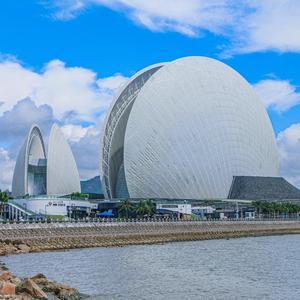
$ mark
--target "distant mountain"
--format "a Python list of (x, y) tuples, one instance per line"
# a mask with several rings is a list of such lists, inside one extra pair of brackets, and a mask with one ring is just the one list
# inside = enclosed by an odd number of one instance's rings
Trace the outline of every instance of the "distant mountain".
[(84, 193), (99, 194), (103, 194), (102, 189), (100, 178), (100, 176), (97, 176), (87, 180), (79, 182), (81, 183), (81, 192)]

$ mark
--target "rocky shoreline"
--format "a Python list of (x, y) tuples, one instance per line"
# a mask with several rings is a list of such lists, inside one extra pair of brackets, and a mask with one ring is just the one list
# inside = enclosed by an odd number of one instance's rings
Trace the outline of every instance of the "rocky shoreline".
[(0, 299), (22, 300), (39, 299), (49, 299), (56, 300), (60, 299), (69, 300), (77, 300), (84, 299), (88, 297), (87, 295), (80, 294), (76, 289), (72, 288), (67, 285), (58, 283), (50, 280), (42, 274), (38, 274), (29, 278), (21, 278), (12, 274), (7, 268), (4, 263), (0, 261)]

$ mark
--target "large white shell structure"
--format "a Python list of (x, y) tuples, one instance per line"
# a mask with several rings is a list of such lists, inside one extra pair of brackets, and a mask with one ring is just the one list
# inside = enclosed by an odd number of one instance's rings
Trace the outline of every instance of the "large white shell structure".
[(101, 141), (100, 171), (104, 192), (107, 198), (123, 197), (140, 198), (205, 199), (227, 198), (232, 181), (233, 176), (279, 176), (279, 162), (273, 130), (269, 118), (263, 105), (245, 79), (230, 67), (216, 60), (204, 57), (187, 57), (168, 63), (148, 67), (137, 74), (123, 87), (113, 102), (106, 118)]
[(81, 190), (80, 185), (80, 180), (78, 171), (75, 160), (70, 147), (65, 138), (60, 128), (54, 123), (51, 130), (48, 145), (47, 170), (47, 194), (50, 195), (71, 194), (73, 192), (78, 192)]
[(66, 195), (75, 192), (80, 192), (80, 181), (76, 164), (70, 148), (61, 131), (55, 123), (51, 130), (48, 149), (48, 160), (47, 158), (43, 138), (40, 129), (36, 124), (32, 126), (24, 143), (19, 153), (15, 166), (12, 185), (12, 193), (14, 197), (22, 197), (26, 195), (34, 196), (47, 194), (52, 195)]

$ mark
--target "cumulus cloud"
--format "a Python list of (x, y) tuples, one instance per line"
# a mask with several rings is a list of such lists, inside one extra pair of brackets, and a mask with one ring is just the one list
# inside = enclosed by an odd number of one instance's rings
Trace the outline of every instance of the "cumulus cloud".
[(259, 82), (253, 85), (253, 87), (264, 103), (266, 107), (280, 113), (288, 110), (294, 106), (300, 104), (300, 94), (297, 90), (296, 87), (291, 84), (288, 80), (266, 79)]
[(190, 36), (197, 36), (203, 30), (219, 33), (223, 32), (225, 27), (233, 24), (235, 19), (240, 12), (234, 9), (235, 6), (227, 0), (188, 0), (167, 0), (163, 1), (157, 0), (148, 1), (138, 0), (71, 0), (63, 2), (55, 1), (51, 4), (54, 9), (54, 17), (59, 19), (66, 20), (75, 18), (81, 11), (91, 5), (100, 5), (105, 6), (116, 11), (122, 12), (135, 22), (153, 31), (175, 31)]
[(227, 55), (237, 53), (271, 50), (280, 51), (291, 51), (300, 52), (300, 20), (299, 16), (300, 12), (300, 2), (293, 0), (217, 0), (154, 0), (150, 1), (138, 0), (73, 0), (51, 2), (54, 17), (61, 20), (67, 20), (75, 18), (81, 12), (93, 5), (101, 5), (122, 13), (135, 22), (153, 31), (172, 31), (193, 37), (200, 36), (204, 32), (210, 32), (214, 34), (225, 36), (230, 42), (230, 46), (226, 51)]
[(2, 116), (0, 114), (0, 147), (4, 145), (8, 151), (9, 149), (9, 155), (13, 158), (15, 158), (19, 149), (22, 145), (28, 131), (33, 123), (38, 124), (43, 132), (48, 132), (53, 123), (58, 121), (54, 118), (52, 108), (48, 105), (43, 105), (37, 106), (31, 99), (27, 98), (17, 102), (10, 111), (6, 111)]
[(101, 92), (107, 94), (114, 95), (121, 86), (125, 84), (128, 79), (128, 78), (120, 74), (116, 74), (116, 75), (110, 77), (102, 78), (97, 81), (98, 86), (99, 86)]
[(79, 171), (82, 178), (89, 178), (89, 174), (96, 175), (99, 171), (98, 162), (100, 122), (101, 116), (106, 110), (114, 94), (120, 85), (128, 79), (120, 74), (104, 78), (99, 78), (96, 73), (91, 70), (79, 67), (68, 67), (61, 60), (53, 60), (47, 63), (42, 70), (38, 71), (26, 67), (20, 62), (10, 56), (0, 57), (0, 96), (0, 147), (1, 151), (0, 166), (0, 189), (11, 184), (13, 166), (18, 152), (31, 125), (35, 123), (39, 125), (46, 140), (52, 124), (56, 122), (60, 125), (66, 137), (70, 142), (78, 162)]
[(62, 127), (61, 128), (62, 132), (63, 132), (65, 137), (71, 142), (77, 142), (87, 134), (88, 130), (95, 126), (83, 127), (80, 125), (67, 124)]
[[(0, 63), (0, 79), (1, 83), (0, 90), (0, 98), (3, 103), (0, 107), (0, 114), (7, 110), (11, 109), (17, 101), (26, 97), (30, 97), (37, 105), (49, 104), (53, 109), (54, 115), (60, 119), (72, 115), (73, 120), (82, 121), (95, 121), (94, 117), (99, 112), (107, 108), (110, 100), (110, 96), (100, 90), (96, 73), (88, 69), (77, 67), (66, 67), (62, 61), (58, 60), (53, 60), (46, 64), (43, 70), (36, 72), (26, 68), (17, 62), (8, 60)], [(118, 78), (123, 76), (117, 75)]]
[(21, 99), (25, 98), (32, 94), (33, 87), (37, 85), (39, 81), (39, 75), (29, 69), (24, 68), (20, 63), (13, 61), (15, 60), (5, 60), (0, 63), (0, 79), (1, 83), (0, 88), (0, 99), (2, 103), (0, 107), (0, 114), (7, 110), (11, 109), (14, 104)]
[(247, 1), (251, 13), (247, 13), (245, 17), (242, 21), (241, 27), (236, 32), (236, 37), (238, 40), (236, 47), (235, 52), (249, 52), (271, 50), (275, 50), (281, 52), (291, 51), (292, 52), (300, 52), (300, 20), (299, 16), (300, 12), (300, 2), (293, 0), (263, 0), (265, 1), (256, 0), (252, 1)]
[(300, 124), (294, 124), (278, 134), (277, 139), (277, 143), (279, 151), (281, 164), (281, 174), (285, 177), (292, 183), (296, 185), (300, 188)]
[(14, 105), (10, 111), (7, 111), (0, 115), (0, 189), (5, 189), (10, 188), (11, 184), (14, 166), (17, 155), (24, 141), (29, 130), (33, 123), (39, 124), (42, 132), (49, 132), (51, 125), (58, 120), (54, 119), (52, 108), (48, 105), (43, 105), (37, 106), (30, 98), (26, 98), (19, 101)]
[(9, 189), (10, 189), (11, 184), (11, 180), (13, 173), (13, 169), (15, 162), (10, 157), (8, 151), (1, 147), (0, 148), (0, 189), (4, 190)]
[(81, 178), (88, 179), (97, 175), (99, 175), (99, 169), (100, 159), (99, 155), (100, 145), (100, 137), (103, 119), (103, 115), (99, 120), (97, 124), (88, 128), (84, 136), (75, 143), (71, 143), (72, 148), (78, 167), (80, 171)]

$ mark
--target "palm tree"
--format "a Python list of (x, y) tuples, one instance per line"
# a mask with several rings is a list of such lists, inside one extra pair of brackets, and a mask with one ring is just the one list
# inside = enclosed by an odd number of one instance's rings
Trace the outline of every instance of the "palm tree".
[(147, 214), (148, 210), (148, 205), (147, 207), (146, 201), (140, 200), (138, 204), (135, 206), (134, 210), (137, 216), (142, 216), (146, 214)]
[(284, 210), (285, 208), (283, 203), (278, 203), (277, 206), (277, 213), (278, 213), (281, 218), (284, 212)]
[(263, 212), (263, 202), (259, 200), (255, 201), (253, 201), (252, 204), (256, 209), (256, 211), (259, 217), (260, 217)]
[(264, 214), (268, 214), (269, 218), (271, 215), (275, 218), (277, 214), (282, 215), (284, 212), (286, 216), (289, 216), (294, 215), (300, 211), (300, 206), (296, 204), (290, 203), (279, 203), (275, 202), (259, 201), (253, 201), (253, 206), (255, 206), (257, 210), (258, 210)]
[(289, 211), (292, 215), (293, 216), (295, 217), (298, 212), (300, 211), (300, 207), (298, 205), (291, 203), (289, 203), (288, 208), (289, 206)]
[(119, 211), (122, 215), (124, 212), (126, 217), (128, 220), (129, 214), (133, 209), (133, 206), (131, 202), (130, 203), (129, 199), (125, 199), (127, 200), (124, 200), (121, 204), (119, 208)]
[(268, 214), (269, 219), (271, 216), (272, 211), (273, 213), (273, 208), (272, 203), (267, 203), (269, 202), (264, 201), (263, 205), (263, 209), (264, 213)]
[(154, 200), (148, 199), (144, 201), (146, 202), (145, 203), (147, 208), (147, 214), (151, 216), (152, 215), (155, 213), (156, 207), (155, 203), (152, 201)]
[(3, 217), (5, 204), (7, 204), (7, 203), (9, 199), (9, 198), (6, 192), (2, 192), (0, 189), (0, 213), (1, 217)]

